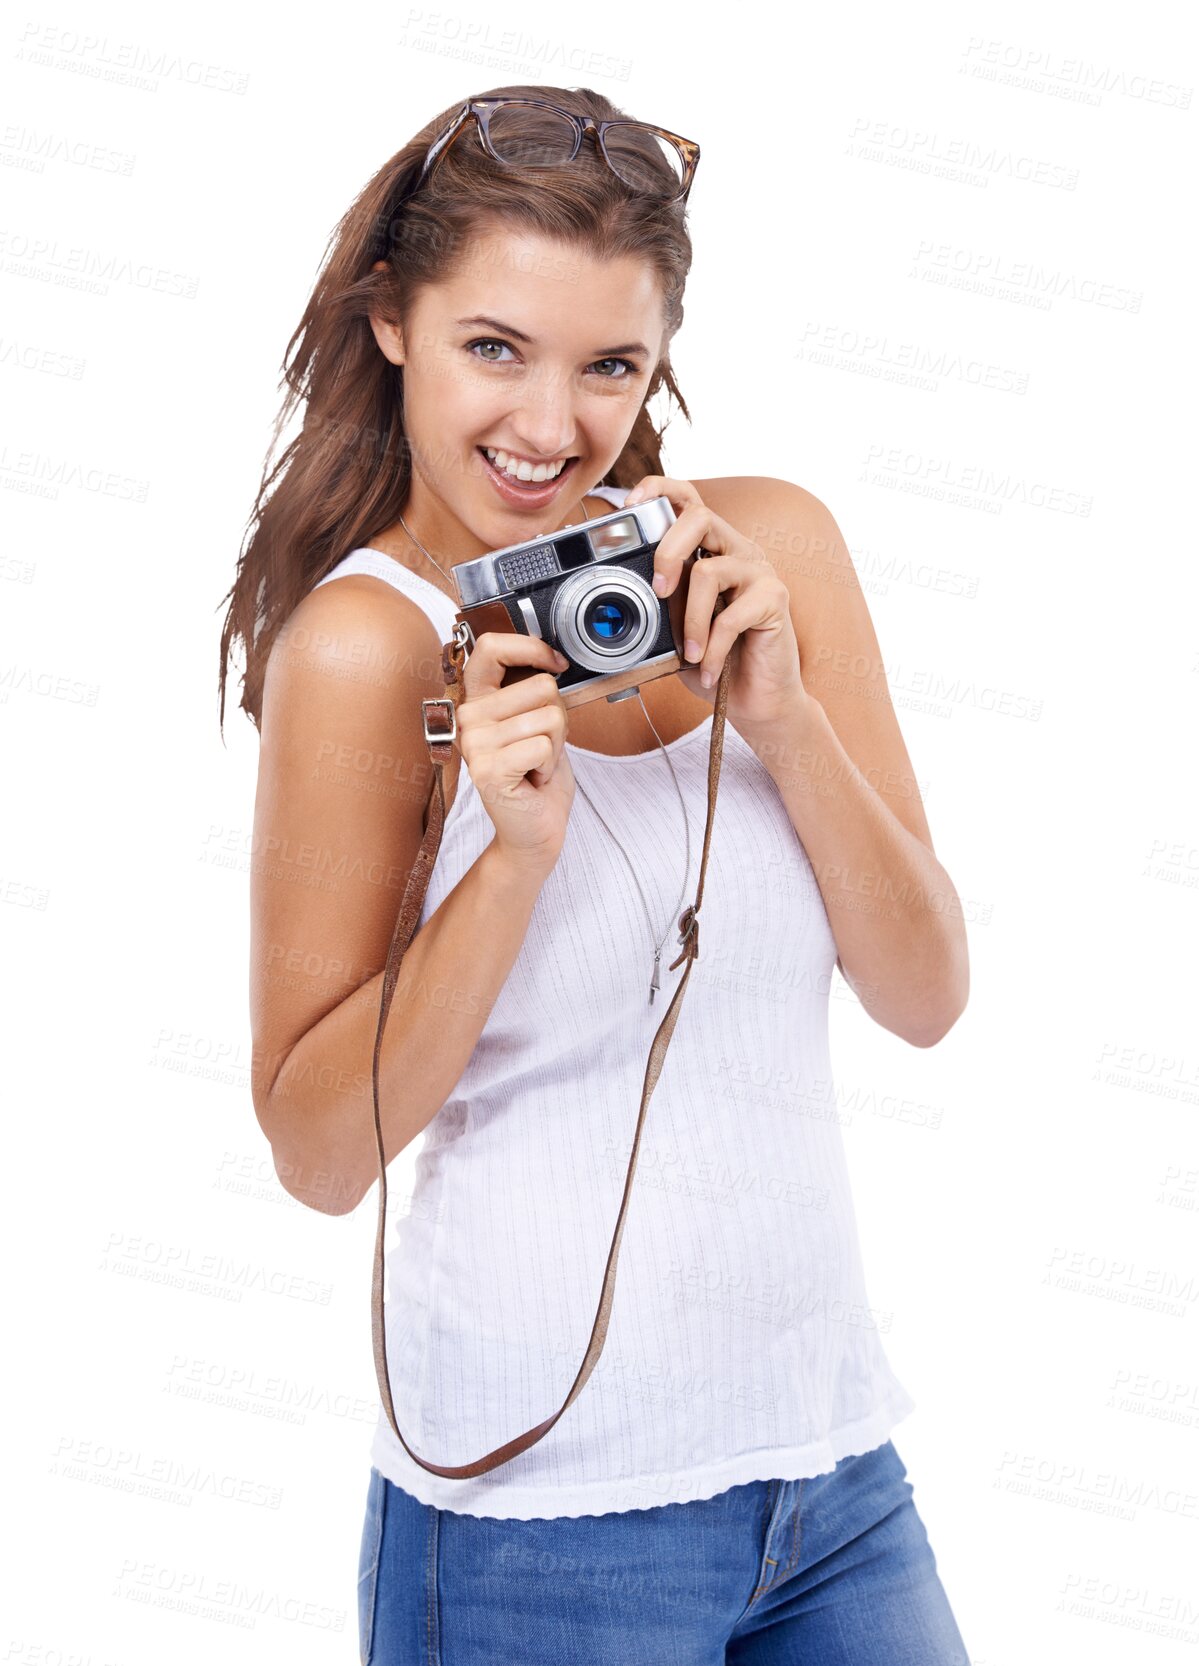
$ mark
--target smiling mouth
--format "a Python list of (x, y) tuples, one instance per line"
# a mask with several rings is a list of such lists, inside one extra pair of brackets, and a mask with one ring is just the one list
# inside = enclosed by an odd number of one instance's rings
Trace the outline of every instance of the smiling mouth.
[(499, 467), (493, 458), (489, 456), (486, 448), (480, 445), (475, 448), (489, 469), (501, 482), (519, 492), (527, 492), (530, 496), (552, 493), (571, 472), (579, 460), (577, 456), (570, 457), (556, 475), (537, 480), (525, 480), (503, 468)]

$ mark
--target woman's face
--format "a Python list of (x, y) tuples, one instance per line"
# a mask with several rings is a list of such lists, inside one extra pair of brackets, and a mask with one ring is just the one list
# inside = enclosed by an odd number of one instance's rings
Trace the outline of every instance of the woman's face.
[[(500, 227), (474, 240), (450, 278), (418, 291), (406, 330), (371, 319), (380, 350), (403, 370), (405, 422), (413, 469), (412, 512), (433, 535), (454, 537), (454, 521), (474, 534), (484, 548), (499, 548), (576, 520), (578, 503), (617, 459), (644, 400), (663, 342), (662, 294), (649, 263), (630, 257), (600, 261), (552, 239)], [(559, 475), (523, 484), (508, 473), (559, 464), (570, 459)]]

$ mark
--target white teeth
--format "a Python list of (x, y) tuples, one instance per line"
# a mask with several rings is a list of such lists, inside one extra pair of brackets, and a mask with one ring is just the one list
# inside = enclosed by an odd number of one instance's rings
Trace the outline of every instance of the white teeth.
[(509, 454), (491, 447), (484, 447), (486, 454), (498, 468), (512, 477), (521, 481), (537, 483), (556, 477), (566, 465), (567, 459), (561, 459), (554, 463), (533, 465), (527, 461), (509, 457)]

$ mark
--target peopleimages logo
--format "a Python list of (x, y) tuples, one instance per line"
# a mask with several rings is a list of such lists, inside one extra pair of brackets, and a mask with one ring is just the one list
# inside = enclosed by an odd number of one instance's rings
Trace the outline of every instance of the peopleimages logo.
[(130, 40), (112, 39), (108, 35), (27, 21), (17, 43), (17, 60), (152, 92), (164, 81), (172, 80), (199, 88), (242, 95), (248, 88), (249, 75), (220, 65), (208, 63)]
[(949, 287), (968, 289), (996, 298), (1019, 299), (1022, 303), (1048, 310), (1055, 299), (1061, 298), (1139, 314), (1144, 293), (1056, 267), (1045, 267), (1032, 260), (1013, 260), (1002, 252), (957, 246), (925, 239), (918, 246), (910, 276)]
[(888, 447), (876, 443), (870, 445), (864, 460), (863, 479), (872, 484), (896, 484), (904, 481), (935, 489), (973, 494), (982, 502), (991, 504), (993, 512), (998, 513), (1005, 503), (1017, 502), (1029, 507), (1046, 509), (1087, 518), (1091, 514), (1093, 499), (1062, 487), (1008, 473), (1000, 474), (984, 463), (964, 464), (900, 446)]
[(810, 321), (802, 329), (796, 356), (809, 364), (838, 369), (880, 380), (900, 382), (936, 392), (942, 381), (955, 381), (993, 391), (1026, 394), (1029, 377), (1026, 372), (913, 341), (893, 340), (885, 334)]
[(1021, 86), (1027, 90), (1044, 91), (1079, 102), (1098, 105), (1103, 94), (1112, 92), (1136, 100), (1186, 110), (1190, 108), (1194, 88), (1138, 73), (1133, 73), (1044, 49), (1030, 48), (1014, 43), (972, 36), (962, 54), (966, 61), (959, 65), (958, 73), (1003, 84)]
[(118, 254), (76, 246), (61, 246), (56, 238), (35, 236), (0, 227), (0, 262), (7, 275), (32, 278), (68, 288), (106, 295), (113, 284), (188, 299), (197, 298), (199, 278)]
[(964, 136), (947, 136), (917, 127), (866, 117), (857, 117), (850, 132), (845, 154), (857, 159), (882, 162), (962, 182), (984, 185), (994, 176), (1004, 176), (1026, 183), (1072, 191), (1078, 186), (1079, 171), (1062, 163), (1022, 154)]

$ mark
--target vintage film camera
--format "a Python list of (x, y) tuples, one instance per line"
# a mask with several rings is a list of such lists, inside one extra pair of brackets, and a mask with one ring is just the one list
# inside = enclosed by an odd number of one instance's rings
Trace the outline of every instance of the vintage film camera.
[[(654, 554), (659, 542), (676, 518), (668, 497), (660, 496), (456, 565), (452, 570), (461, 603), (460, 612), (474, 638), (488, 631), (513, 631), (539, 636), (568, 658), (571, 665), (556, 676), (562, 701), (568, 708), (603, 696), (613, 700), (629, 697), (643, 683), (682, 667), (683, 628), (690, 571), (697, 551), (687, 558), (673, 594), (663, 600), (653, 590)], [(506, 671), (503, 687), (537, 672), (536, 666), (511, 666)]]

